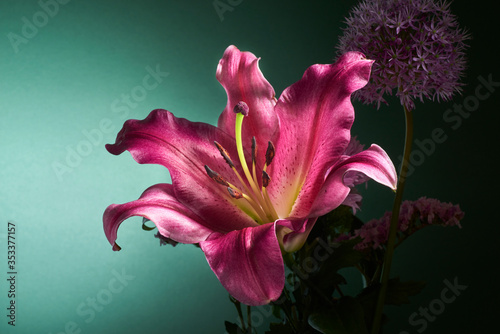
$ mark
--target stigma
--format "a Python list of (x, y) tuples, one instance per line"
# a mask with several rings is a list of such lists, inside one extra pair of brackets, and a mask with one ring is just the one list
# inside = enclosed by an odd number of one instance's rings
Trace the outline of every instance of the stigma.
[(253, 211), (251, 216), (255, 219), (257, 223), (261, 224), (277, 220), (279, 218), (273, 205), (266, 189), (271, 181), (271, 177), (266, 171), (267, 167), (272, 163), (275, 153), (275, 149), (273, 143), (269, 140), (265, 158), (265, 165), (260, 172), (262, 184), (260, 186), (257, 176), (257, 167), (256, 163), (257, 159), (258, 151), (257, 143), (255, 137), (252, 138), (251, 151), (252, 165), (250, 170), (245, 158), (242, 140), (242, 127), (244, 118), (249, 115), (249, 107), (244, 101), (240, 101), (235, 105), (233, 110), (236, 114), (235, 125), (235, 139), (238, 156), (243, 175), (238, 172), (233, 161), (229, 155), (228, 151), (217, 142), (214, 142), (222, 157), (235, 174), (239, 182), (238, 185), (230, 183), (222, 176), (205, 165), (205, 169), (209, 177), (219, 184), (227, 188), (228, 194), (232, 199), (243, 200), (248, 202)]

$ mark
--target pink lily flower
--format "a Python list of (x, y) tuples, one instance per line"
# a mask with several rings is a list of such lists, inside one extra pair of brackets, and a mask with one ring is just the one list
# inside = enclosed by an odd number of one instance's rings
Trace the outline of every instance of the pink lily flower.
[(351, 189), (342, 181), (346, 172), (360, 172), (380, 183), (395, 190), (397, 173), (386, 152), (375, 144), (365, 150), (351, 156), (345, 153), (351, 138), (350, 129), (354, 120), (354, 110), (350, 100), (351, 94), (367, 84), (373, 61), (365, 59), (360, 52), (345, 53), (335, 64), (311, 66), (300, 80), (286, 89), (277, 101), (272, 87), (264, 77), (258, 66), (259, 59), (249, 52), (241, 52), (234, 46), (229, 46), (219, 63), (216, 76), (228, 94), (227, 106), (219, 117), (218, 127), (203, 123), (196, 123), (180, 118), (165, 110), (153, 110), (145, 120), (128, 120), (120, 131), (114, 144), (105, 146), (110, 153), (117, 155), (127, 150), (138, 163), (151, 163), (164, 165), (170, 171), (172, 184), (156, 184), (147, 189), (138, 200), (123, 204), (112, 204), (106, 210), (103, 217), (105, 233), (114, 250), (120, 249), (116, 243), (118, 226), (130, 216), (142, 216), (152, 221), (163, 236), (181, 243), (199, 243), (211, 268), (227, 291), (240, 302), (249, 305), (263, 305), (280, 297), (285, 279), (282, 252), (293, 252), (302, 246), (318, 217), (331, 211), (344, 202)]

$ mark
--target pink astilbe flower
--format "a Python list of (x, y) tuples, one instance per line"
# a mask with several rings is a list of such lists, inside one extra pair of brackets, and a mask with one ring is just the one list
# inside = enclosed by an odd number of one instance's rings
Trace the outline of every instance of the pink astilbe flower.
[[(422, 197), (415, 201), (404, 201), (401, 206), (398, 225), (398, 236), (400, 240), (404, 239), (422, 228), (426, 226), (434, 225), (447, 226), (457, 226), (461, 228), (460, 222), (463, 218), (464, 214), (458, 205), (454, 205), (450, 203), (443, 203), (436, 199)], [(359, 237), (361, 240), (354, 248), (358, 250), (365, 250), (381, 248), (386, 244), (388, 237), (390, 223), (392, 212), (386, 212), (382, 218), (370, 220), (359, 229), (354, 231), (353, 235), (345, 234), (341, 235), (336, 241), (339, 242), (352, 239)]]
[(242, 52), (232, 45), (226, 50), (217, 68), (216, 77), (227, 92), (228, 99), (226, 107), (220, 116), (217, 127), (180, 118), (165, 110), (153, 110), (145, 120), (128, 120), (118, 135), (115, 144), (105, 146), (109, 152), (116, 155), (128, 150), (137, 162), (160, 164), (169, 169), (173, 184), (156, 184), (147, 189), (138, 200), (123, 204), (112, 204), (106, 210), (103, 217), (105, 233), (114, 250), (119, 250), (116, 240), (118, 227), (126, 219), (132, 216), (141, 216), (154, 223), (165, 242), (199, 244), (211, 268), (227, 291), (240, 302), (250, 305), (261, 305), (277, 299), (283, 290), (285, 277), (282, 253), (295, 251), (301, 247), (318, 218), (344, 203), (352, 188), (363, 178), (352, 176), (346, 185), (345, 176), (351, 172), (359, 172), (395, 190), (397, 175), (393, 164), (383, 149), (373, 143), (367, 150), (348, 149), (351, 138), (350, 130), (354, 119), (354, 110), (351, 103), (351, 93), (365, 85), (369, 78), (372, 62), (356, 51), (342, 55), (336, 64), (310, 66), (299, 81), (288, 87), (277, 100), (274, 90), (258, 68), (258, 59), (251, 52)]
[(463, 84), (459, 82), (465, 68), (465, 50), (467, 46), (464, 41), (469, 38), (468, 33), (459, 27), (456, 18), (449, 10), (449, 4), (445, 1), (436, 2), (432, 0), (365, 0), (352, 10), (350, 15), (346, 20), (347, 25), (341, 38), (338, 48), (340, 54), (350, 51), (359, 51), (375, 61), (370, 82), (362, 89), (356, 92), (353, 96), (368, 104), (376, 103), (379, 108), (381, 103), (385, 103), (384, 94), (392, 95), (394, 89), (402, 104), (409, 110), (414, 109), (414, 99), (422, 100), (427, 99), (448, 100), (457, 92), (461, 92)]

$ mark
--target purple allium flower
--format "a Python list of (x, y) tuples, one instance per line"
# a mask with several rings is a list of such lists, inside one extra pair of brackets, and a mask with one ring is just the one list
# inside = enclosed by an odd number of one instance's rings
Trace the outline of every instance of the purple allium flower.
[(402, 104), (409, 110), (415, 109), (414, 99), (418, 98), (423, 102), (424, 98), (449, 101), (455, 92), (461, 92), (463, 84), (459, 80), (465, 69), (465, 50), (468, 46), (463, 42), (471, 37), (464, 29), (460, 29), (455, 16), (449, 12), (449, 2), (428, 0), (365, 0), (352, 10), (350, 15), (346, 20), (348, 27), (344, 29), (344, 34), (340, 39), (338, 50), (340, 54), (350, 51), (359, 51), (365, 54), (367, 58), (375, 60), (370, 83), (353, 95), (367, 104), (376, 103), (379, 109), (381, 102), (387, 103), (383, 97), (386, 94), (392, 95), (394, 88)]
[[(454, 205), (450, 203), (443, 203), (436, 199), (422, 197), (415, 201), (404, 201), (401, 206), (399, 219), (398, 232), (398, 237), (400, 241), (426, 226), (432, 225), (451, 226), (457, 226), (461, 228), (460, 222), (463, 218), (464, 214), (458, 205)], [(356, 250), (362, 250), (382, 248), (387, 241), (392, 212), (386, 212), (382, 218), (370, 220), (359, 229), (354, 231), (353, 235), (342, 235), (335, 240), (338, 242), (355, 238), (360, 236), (361, 240), (355, 247)]]

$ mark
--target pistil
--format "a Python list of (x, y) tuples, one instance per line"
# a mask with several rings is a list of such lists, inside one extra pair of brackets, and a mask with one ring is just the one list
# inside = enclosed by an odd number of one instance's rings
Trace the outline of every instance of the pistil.
[(240, 101), (233, 109), (236, 114), (235, 129), (235, 138), (237, 151), (240, 164), (246, 178), (246, 180), (240, 175), (227, 151), (216, 140), (214, 143), (221, 155), (236, 175), (243, 189), (243, 190), (228, 182), (218, 173), (205, 166), (208, 176), (218, 183), (226, 187), (230, 196), (235, 199), (245, 199), (251, 206), (257, 215), (251, 214), (245, 211), (256, 220), (260, 224), (276, 220), (279, 218), (273, 206), (266, 189), (272, 179), (266, 171), (272, 160), (275, 153), (273, 143), (269, 141), (266, 153), (266, 161), (262, 173), (262, 186), (260, 190), (257, 175), (257, 153), (258, 149), (255, 137), (252, 138), (252, 171), (249, 170), (244, 153), (242, 139), (242, 125), (244, 117), (248, 115), (249, 109), (245, 102)]
[(253, 198), (260, 204), (263, 210), (264, 210), (269, 221), (272, 221), (278, 218), (277, 215), (273, 214), (272, 204), (264, 198), (264, 196), (259, 189), (257, 179), (252, 176), (249, 170), (244, 154), (242, 140), (242, 125), (244, 117), (248, 115), (248, 107), (245, 103), (241, 101), (235, 106), (234, 111), (236, 113), (235, 132), (235, 136), (238, 155), (240, 160), (241, 166), (244, 172), (248, 182), (254, 194)]

